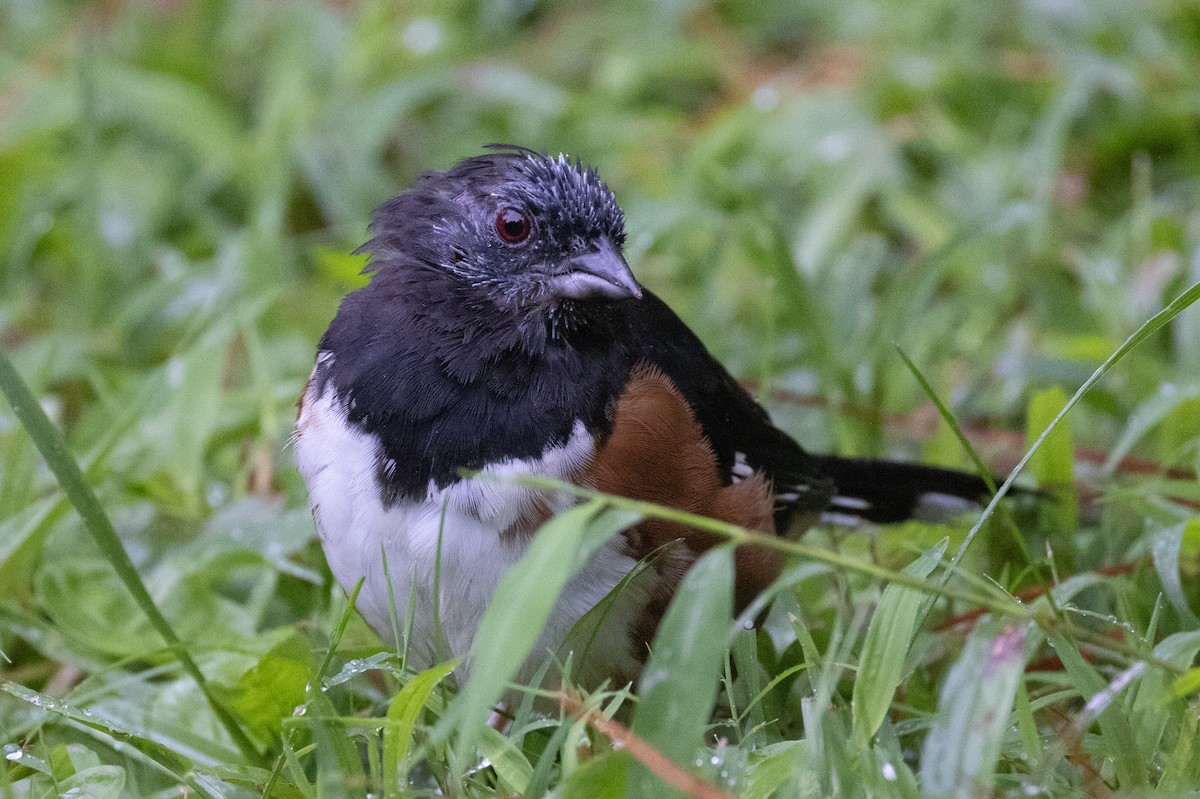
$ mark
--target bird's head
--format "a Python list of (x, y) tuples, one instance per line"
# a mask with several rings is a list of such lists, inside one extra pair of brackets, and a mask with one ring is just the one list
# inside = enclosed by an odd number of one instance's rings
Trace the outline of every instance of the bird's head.
[(414, 187), (377, 208), (372, 225), (373, 239), (363, 248), (374, 255), (370, 270), (433, 271), (450, 277), (470, 294), (522, 314), (552, 316), (563, 308), (641, 298), (642, 292), (623, 257), (624, 217), (611, 191), (593, 170), (562, 155), (553, 157), (527, 149), (505, 146), (461, 162), (448, 170), (423, 174)]

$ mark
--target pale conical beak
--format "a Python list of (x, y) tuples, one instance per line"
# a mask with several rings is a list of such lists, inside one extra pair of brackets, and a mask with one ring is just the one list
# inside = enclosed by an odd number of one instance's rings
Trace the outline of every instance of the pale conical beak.
[(613, 300), (630, 298), (641, 299), (642, 292), (621, 252), (607, 236), (597, 239), (596, 246), (592, 251), (569, 259), (565, 265), (566, 271), (551, 277), (549, 281), (549, 291), (553, 296), (572, 299), (589, 299), (600, 298)]

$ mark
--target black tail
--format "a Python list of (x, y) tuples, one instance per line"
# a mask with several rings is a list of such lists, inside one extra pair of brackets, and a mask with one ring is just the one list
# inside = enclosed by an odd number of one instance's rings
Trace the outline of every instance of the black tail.
[(833, 496), (825, 516), (833, 521), (862, 520), (879, 523), (891, 523), (915, 518), (938, 521), (945, 521), (985, 502), (990, 495), (985, 480), (975, 475), (955, 470), (895, 461), (815, 455), (816, 468), (833, 483)]

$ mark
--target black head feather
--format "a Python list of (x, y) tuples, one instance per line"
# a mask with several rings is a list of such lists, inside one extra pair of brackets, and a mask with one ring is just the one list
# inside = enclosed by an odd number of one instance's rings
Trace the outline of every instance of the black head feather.
[[(568, 262), (607, 241), (619, 249), (624, 241), (624, 216), (610, 189), (593, 170), (576, 161), (507, 145), (491, 147), (491, 152), (462, 161), (448, 170), (423, 173), (413, 187), (377, 208), (371, 227), (373, 238), (360, 249), (373, 257), (367, 269), (386, 277), (387, 272), (439, 270), (480, 291), (491, 303), (554, 316), (564, 298), (554, 293), (548, 280), (564, 271)], [(520, 242), (505, 241), (496, 230), (498, 214), (508, 211), (524, 216), (529, 226), (529, 236)]]

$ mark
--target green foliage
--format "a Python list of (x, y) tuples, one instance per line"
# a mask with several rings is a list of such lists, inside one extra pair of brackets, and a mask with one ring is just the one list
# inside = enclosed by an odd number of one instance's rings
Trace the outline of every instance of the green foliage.
[[(905, 660), (920, 618), (922, 594), (914, 588), (893, 584), (884, 589), (870, 623), (859, 659), (852, 695), (853, 732), (858, 745), (865, 748), (878, 731), (891, 705), (893, 697), (904, 676)], [(947, 542), (943, 542), (907, 566), (903, 572), (917, 578), (926, 578), (942, 559)]]
[(482, 620), (472, 648), (472, 661), (477, 664), (446, 719), (457, 722), (460, 739), (470, 744), (478, 723), (479, 708), (488, 708), (499, 701), (527, 655), (533, 651), (542, 629), (569, 578), (610, 538), (639, 520), (636, 514), (605, 508), (601, 502), (594, 501), (561, 513), (542, 527), (542, 535), (535, 536), (521, 560), (509, 570), (498, 586), (493, 600)]
[(923, 773), (925, 790), (933, 796), (971, 797), (992, 790), (1004, 735), (1008, 728), (1016, 691), (1025, 665), (1023, 648), (1026, 632), (1021, 626), (1010, 624), (1001, 628), (993, 622), (978, 627), (969, 637), (959, 658), (948, 672), (939, 697), (938, 710), (923, 749), (923, 761), (927, 766)]
[[(879, 530), (816, 529), (798, 544), (772, 603), (748, 610), (754, 631), (730, 618), (728, 549), (715, 550), (686, 581), (651, 650), (655, 678), (638, 687), (604, 686), (580, 699), (590, 712), (619, 720), (690, 775), (737, 797), (1183, 795), (1197, 784), (1200, 612), (1200, 378), (1200, 202), (1195, 75), (1200, 74), (1200, 13), (1174, 0), (1009, 4), (914, 2), (445, 2), (192, 0), (178, 3), (0, 3), (0, 350), (33, 395), (6, 369), (0, 418), (0, 796), (213, 796), (661, 796), (660, 778), (534, 687), (509, 685), (556, 593), (589, 548), (636, 517), (598, 501), (553, 520), (491, 608), (469, 681), (456, 688), (452, 662), (415, 675), (349, 609), (324, 564), (286, 443), (316, 343), (343, 293), (360, 284), (370, 209), (417, 176), (501, 140), (579, 155), (599, 168), (627, 210), (630, 262), (740, 377), (752, 382), (781, 424), (811, 448), (869, 455), (916, 455), (975, 469), (970, 450), (1001, 473), (1070, 406), (1030, 463), (1031, 477), (1058, 501), (947, 525), (915, 523)], [(514, 717), (503, 733), (482, 725), (491, 702), (505, 694)], [(571, 672), (579, 650), (558, 653), (552, 668)]]
[[(639, 681), (639, 702), (632, 732), (664, 755), (677, 762), (689, 762), (698, 748), (713, 712), (722, 658), (728, 645), (720, 630), (732, 616), (733, 576), (733, 552), (729, 546), (712, 549), (698, 560), (681, 583), (663, 619), (653, 642), (651, 654)], [(667, 795), (662, 786), (644, 767), (636, 767), (629, 776), (628, 792), (633, 795)]]

